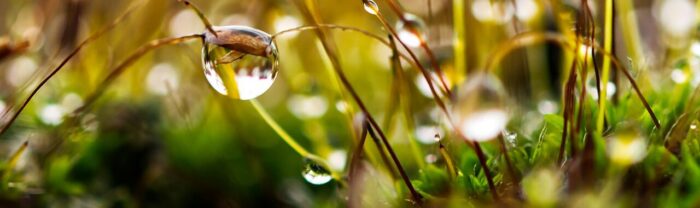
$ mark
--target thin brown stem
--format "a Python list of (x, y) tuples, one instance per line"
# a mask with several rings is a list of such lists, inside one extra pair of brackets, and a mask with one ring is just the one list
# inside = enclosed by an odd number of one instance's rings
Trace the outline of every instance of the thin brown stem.
[(516, 171), (509, 154), (508, 153), (508, 148), (507, 148), (505, 139), (502, 134), (498, 136), (500, 150), (504, 157), (506, 164), (508, 173), (513, 181), (515, 182), (519, 180), (519, 177)]
[(181, 2), (186, 6), (193, 10), (197, 15), (203, 23), (208, 31), (216, 37), (218, 37), (218, 36), (209, 20), (206, 17), (197, 6), (196, 6), (187, 0), (178, 0), (178, 2)]
[[(9, 128), (16, 120), (29, 103), (43, 86), (61, 70), (68, 62), (70, 60), (88, 44), (92, 42), (105, 34), (111, 30), (122, 21), (136, 8), (142, 4), (138, 3), (131, 6), (121, 15), (116, 18), (112, 23), (96, 32), (92, 34), (87, 38), (80, 43), (71, 53), (61, 61), (59, 65), (54, 68), (45, 78), (40, 81), (38, 85), (34, 88), (27, 98), (25, 98), (20, 107), (12, 116), (2, 127), (0, 130), (0, 135), (4, 134)], [(11, 111), (6, 111), (4, 112), (8, 113)], [(3, 118), (7, 115), (2, 115)]]
[[(297, 32), (309, 30), (319, 30), (324, 28), (331, 29), (337, 29), (343, 31), (348, 31), (357, 32), (364, 35), (368, 37), (376, 40), (388, 47), (392, 47), (390, 42), (379, 36), (368, 31), (358, 28), (349, 26), (345, 26), (332, 24), (320, 24), (314, 25), (302, 26), (294, 28), (287, 29), (279, 32), (272, 35), (271, 36), (273, 40), (279, 37), (279, 36), (287, 34), (293, 32)], [(404, 54), (400, 53), (399, 52), (399, 56), (406, 61), (416, 67), (417, 67), (416, 63), (412, 62), (410, 57)]]
[(493, 177), (489, 168), (488, 167), (485, 154), (484, 153), (478, 142), (474, 141), (472, 141), (472, 143), (476, 152), (477, 156), (485, 174), (490, 191), (494, 201), (499, 201), (499, 196), (496, 189), (495, 185), (493, 181)]
[[(404, 169), (399, 160), (388, 141), (385, 135), (376, 121), (371, 115), (359, 96), (350, 83), (343, 71), (338, 57), (335, 53), (335, 49), (330, 46), (331, 42), (324, 30), (316, 30), (317, 35), (321, 41), (323, 47), (331, 62), (336, 73), (342, 84), (350, 94), (353, 99), (364, 114), (369, 122), (369, 130), (370, 136), (374, 129), (376, 130), (379, 137), (384, 144), (399, 172), (402, 173), (402, 179), (410, 192), (413, 199), (418, 204), (422, 204), (422, 197), (415, 189), (405, 173)], [(303, 4), (297, 1), (293, 1), (298, 7), (309, 21), (316, 25), (320, 24), (319, 18), (316, 12), (310, 10), (307, 6), (315, 6)]]
[[(532, 44), (540, 42), (550, 42), (558, 44), (563, 47), (570, 49), (574, 49), (574, 48), (564, 35), (551, 32), (526, 32), (515, 36), (508, 41), (497, 48), (497, 50), (492, 53), (486, 62), (483, 70), (488, 71), (493, 70), (494, 64), (498, 63), (504, 56), (515, 49)], [(648, 102), (642, 93), (633, 77), (624, 65), (622, 65), (618, 59), (613, 56), (611, 52), (604, 50), (601, 46), (594, 42), (589, 44), (589, 46), (594, 48), (597, 52), (610, 59), (617, 70), (618, 69), (626, 77), (632, 86), (635, 92), (647, 111), (656, 127), (657, 128), (661, 127), (660, 123)]]
[(176, 44), (190, 40), (196, 39), (200, 39), (203, 37), (199, 34), (195, 34), (186, 36), (166, 38), (154, 40), (144, 45), (139, 48), (112, 70), (108, 75), (86, 99), (83, 106), (76, 110), (76, 112), (82, 112), (88, 109), (104, 92), (126, 69), (134, 63), (140, 58), (148, 52), (152, 51), (152, 50), (162, 46)]
[[(427, 70), (421, 65), (417, 57), (404, 42), (400, 38), (396, 38), (401, 45), (406, 49), (409, 55), (416, 64), (418, 68), (422, 74), (428, 85), (434, 100), (438, 106), (444, 113), (449, 120), (451, 118), (445, 104), (435, 90), (435, 86), (431, 77)], [(376, 15), (383, 25), (394, 37), (398, 37), (397, 33), (386, 21), (381, 12), (377, 12), (377, 15)], [(447, 89), (443, 89), (443, 93), (447, 93)]]
[[(416, 32), (416, 28), (409, 28), (414, 35), (418, 38), (420, 42), (420, 46), (425, 52), (428, 57), (433, 68), (438, 76), (438, 80), (442, 86), (443, 90), (447, 95), (451, 94), (450, 88), (444, 78), (444, 74), (435, 57), (434, 54), (427, 44), (424, 37), (419, 33), (421, 32), (417, 31)], [(386, 20), (381, 13), (382, 12), (377, 11), (377, 16), (387, 30), (389, 30), (393, 36), (397, 38), (402, 45), (409, 54), (413, 53), (411, 49), (404, 44), (398, 37), (399, 37), (393, 28), (388, 24)], [(403, 22), (404, 24), (407, 23), (407, 19), (405, 17), (403, 12), (398, 4), (395, 0), (387, 0), (388, 3), (392, 11), (399, 17), (399, 21)], [(415, 62), (419, 65), (421, 64), (416, 58)]]

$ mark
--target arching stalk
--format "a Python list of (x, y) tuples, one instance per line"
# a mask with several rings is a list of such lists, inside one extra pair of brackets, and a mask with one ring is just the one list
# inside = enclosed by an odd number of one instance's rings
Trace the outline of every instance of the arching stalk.
[[(338, 77), (343, 85), (366, 117), (370, 125), (368, 128), (371, 136), (374, 129), (376, 131), (387, 150), (402, 177), (403, 181), (407, 187), (416, 203), (422, 204), (422, 196), (416, 191), (406, 173), (397, 156), (380, 127), (374, 118), (372, 117), (364, 103), (356, 92), (343, 72), (342, 67), (335, 51), (335, 48), (330, 45), (332, 43), (324, 30), (316, 30), (316, 33), (319, 38), (326, 53), (329, 58)], [(297, 0), (293, 1), (309, 21), (316, 25), (320, 23), (320, 19), (315, 11), (314, 4), (313, 2), (302, 3)]]
[(209, 20), (206, 17), (201, 11), (200, 9), (193, 4), (186, 0), (178, 0), (178, 2), (182, 2), (183, 4), (191, 9), (196, 13), (199, 18), (203, 23), (208, 31), (216, 37), (218, 37), (217, 33), (213, 29), (213, 27)]
[(274, 131), (274, 132), (280, 136), (284, 142), (288, 145), (298, 154), (302, 157), (311, 159), (316, 162), (318, 162), (328, 170), (331, 171), (331, 174), (334, 179), (344, 185), (345, 183), (340, 175), (336, 172), (329, 168), (329, 166), (326, 161), (326, 160), (321, 157), (311, 153), (302, 146), (296, 142), (296, 140), (287, 133), (269, 114), (261, 105), (257, 100), (254, 99), (249, 101), (253, 107), (256, 111), (263, 119)]
[[(554, 43), (571, 50), (576, 48), (569, 42), (568, 42), (566, 37), (558, 33), (546, 32), (525, 32), (512, 38), (507, 42), (502, 44), (490, 55), (483, 68), (486, 71), (491, 71), (500, 60), (512, 51), (519, 48), (542, 42), (549, 42)], [(662, 127), (654, 112), (639, 88), (636, 82), (625, 66), (621, 64), (617, 58), (612, 55), (609, 51), (604, 50), (601, 46), (594, 42), (589, 44), (589, 46), (594, 48), (599, 53), (605, 57), (609, 58), (614, 66), (628, 79), (638, 97), (657, 128)]]
[(77, 114), (88, 109), (104, 92), (127, 68), (133, 64), (140, 58), (147, 53), (153, 50), (162, 46), (169, 45), (177, 44), (183, 42), (196, 39), (201, 39), (203, 35), (197, 34), (185, 36), (180, 37), (166, 38), (154, 40), (140, 47), (111, 71), (108, 75), (97, 87), (98, 88), (86, 98), (83, 106), (75, 110)]
[[(69, 55), (62, 60), (58, 66), (57, 66), (43, 79), (40, 82), (32, 91), (27, 98), (25, 98), (20, 107), (4, 125), (0, 128), (0, 135), (4, 134), (9, 128), (16, 120), (29, 103), (43, 86), (66, 65), (68, 61), (72, 59), (84, 47), (88, 44), (92, 42), (105, 34), (111, 30), (122, 21), (134, 10), (142, 4), (136, 3), (128, 8), (124, 13), (116, 18), (112, 23), (98, 31), (92, 34), (87, 38), (80, 43)], [(8, 109), (1, 117), (5, 117), (7, 113), (11, 113)]]

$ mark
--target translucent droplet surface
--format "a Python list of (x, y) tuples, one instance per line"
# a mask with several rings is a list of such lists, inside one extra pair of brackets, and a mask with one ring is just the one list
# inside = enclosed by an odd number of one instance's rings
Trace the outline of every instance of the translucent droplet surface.
[(302, 174), (305, 180), (310, 183), (316, 185), (321, 185), (329, 182), (332, 178), (330, 171), (317, 162), (311, 159), (305, 159), (305, 166), (302, 172)]
[(375, 1), (371, 0), (363, 0), (363, 6), (365, 11), (370, 14), (375, 15), (379, 12), (378, 6)]
[(216, 36), (208, 31), (204, 32), (204, 45), (202, 55), (205, 77), (214, 90), (221, 94), (235, 99), (246, 100), (252, 99), (258, 97), (269, 89), (275, 80), (278, 70), (278, 60), (277, 49), (270, 35), (262, 31), (246, 26), (220, 26), (212, 28), (216, 31)]
[(396, 27), (398, 37), (401, 41), (407, 45), (412, 47), (416, 47), (420, 46), (423, 41), (425, 41), (425, 24), (420, 18), (416, 16), (411, 14), (406, 13), (403, 15), (404, 19), (397, 22)]
[(505, 92), (499, 80), (491, 74), (482, 73), (473, 75), (458, 89), (455, 99), (455, 104), (452, 108), (452, 115), (455, 128), (462, 133), (465, 139), (478, 142), (490, 140), (496, 137), (503, 131), (509, 120), (509, 116), (505, 108)]

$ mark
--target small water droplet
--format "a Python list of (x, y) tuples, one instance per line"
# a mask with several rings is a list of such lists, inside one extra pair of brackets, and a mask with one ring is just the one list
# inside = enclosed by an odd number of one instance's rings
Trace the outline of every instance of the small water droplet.
[(434, 154), (427, 154), (425, 157), (425, 162), (431, 164), (435, 163), (438, 159), (438, 157)]
[(210, 85), (219, 93), (235, 99), (247, 100), (256, 98), (268, 90), (273, 83), (276, 77), (278, 69), (278, 60), (277, 49), (270, 35), (262, 31), (246, 26), (214, 26), (217, 36), (207, 31), (204, 34), (204, 45), (202, 55), (205, 76)]
[(347, 112), (348, 108), (348, 104), (344, 101), (340, 100), (342, 101), (337, 101), (335, 105), (336, 109), (337, 110), (342, 113), (343, 113)]
[(688, 76), (687, 75), (683, 70), (679, 69), (673, 69), (670, 76), (673, 81), (678, 84), (684, 83), (688, 80)]
[(698, 130), (697, 127), (698, 129), (698, 125), (700, 122), (698, 120), (694, 120), (690, 125), (689, 127), (691, 131), (692, 130), (694, 131)]
[(439, 139), (438, 137), (437, 141), (435, 136), (440, 134), (442, 130), (439, 126), (433, 125), (420, 125), (422, 126), (417, 126), (414, 131), (416, 138), (420, 143), (425, 144), (432, 144), (438, 141)]
[(58, 104), (49, 104), (47, 105), (46, 105), (42, 108), (41, 109), (39, 113), (39, 117), (42, 122), (46, 124), (56, 126), (62, 123), (64, 117), (66, 113), (65, 109), (60, 105)]
[(330, 171), (317, 162), (311, 159), (306, 158), (308, 159), (305, 159), (305, 166), (302, 172), (302, 174), (305, 180), (310, 183), (316, 185), (321, 185), (327, 183), (332, 179)]
[(477, 74), (470, 77), (463, 86), (458, 89), (456, 96), (455, 104), (452, 109), (452, 113), (455, 126), (468, 140), (477, 141), (486, 141), (494, 138), (503, 131), (509, 119), (506, 109), (505, 99), (505, 92), (500, 82), (495, 76), (488, 74)]
[(538, 103), (538, 111), (542, 114), (553, 114), (557, 112), (558, 110), (558, 105), (555, 101), (549, 100), (544, 100)]
[(363, 6), (365, 11), (370, 14), (375, 15), (378, 13), (379, 9), (375, 1), (371, 0), (363, 0)]
[(506, 141), (512, 146), (516, 146), (517, 140), (517, 133), (505, 130), (504, 132), (503, 130), (503, 135)]
[(403, 15), (404, 19), (397, 22), (396, 27), (398, 37), (401, 41), (407, 45), (412, 47), (416, 47), (420, 46), (423, 41), (425, 41), (425, 24), (420, 18), (416, 16), (411, 14), (406, 13)]

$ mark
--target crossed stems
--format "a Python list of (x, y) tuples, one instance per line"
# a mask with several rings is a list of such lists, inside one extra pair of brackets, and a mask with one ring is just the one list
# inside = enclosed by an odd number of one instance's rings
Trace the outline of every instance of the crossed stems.
[[(105, 90), (125, 69), (146, 53), (161, 46), (175, 44), (194, 39), (201, 39), (201, 34), (155, 40), (141, 47), (113, 70), (107, 77), (103, 83), (87, 98), (84, 106), (76, 110), (74, 115), (87, 109)], [(497, 50), (486, 63), (485, 70), (492, 70), (493, 63), (497, 63), (509, 51), (541, 41), (545, 41), (554, 42), (568, 48), (573, 48), (563, 35), (552, 33), (543, 33), (531, 32), (518, 35)], [(0, 135), (6, 132), (9, 127), (41, 88), (74, 56), (81, 50), (83, 46), (96, 39), (110, 30), (125, 17), (126, 17), (130, 10), (123, 15), (117, 18), (113, 23), (90, 36), (77, 47), (46, 77), (41, 82), (31, 93), (12, 117), (3, 127), (0, 131)], [(605, 50), (599, 50), (605, 56), (610, 59), (615, 66), (629, 79), (634, 89), (650, 115), (658, 128), (660, 125), (649, 105), (629, 73), (612, 54)], [(375, 35), (369, 35), (371, 33), (354, 28), (326, 24), (325, 25), (305, 26), (287, 31), (299, 30), (297, 31), (324, 28), (345, 30), (359, 32), (368, 36), (374, 38), (387, 46), (387, 42)], [(365, 113), (371, 126), (377, 129), (383, 141), (389, 150), (393, 159), (397, 160), (383, 134), (369, 114)], [(294, 140), (287, 136), (284, 140), (291, 146), (301, 155), (307, 157), (315, 157), (306, 150), (300, 150), (298, 144), (289, 142)], [(351, 93), (363, 110), (366, 112), (353, 89)], [(383, 20), (383, 22), (394, 35), (395, 31), (391, 28)], [(596, 49), (601, 49), (596, 43), (589, 44)], [(416, 61), (415, 55), (408, 50), (411, 57)], [(441, 103), (438, 96), (434, 96), (437, 103)], [(435, 90), (431, 87), (432, 94), (436, 95)], [(431, 79), (427, 78), (428, 84), (432, 84)], [(407, 46), (399, 40), (399, 41), (405, 48)], [(347, 88), (348, 84), (346, 79), (344, 82)], [(271, 120), (265, 119), (270, 125)], [(406, 178), (405, 173), (402, 173), (402, 177)], [(443, 104), (441, 108), (446, 111)], [(257, 102), (253, 101), (255, 107)], [(417, 64), (421, 70), (420, 64)], [(490, 186), (493, 186), (491, 181)]]

